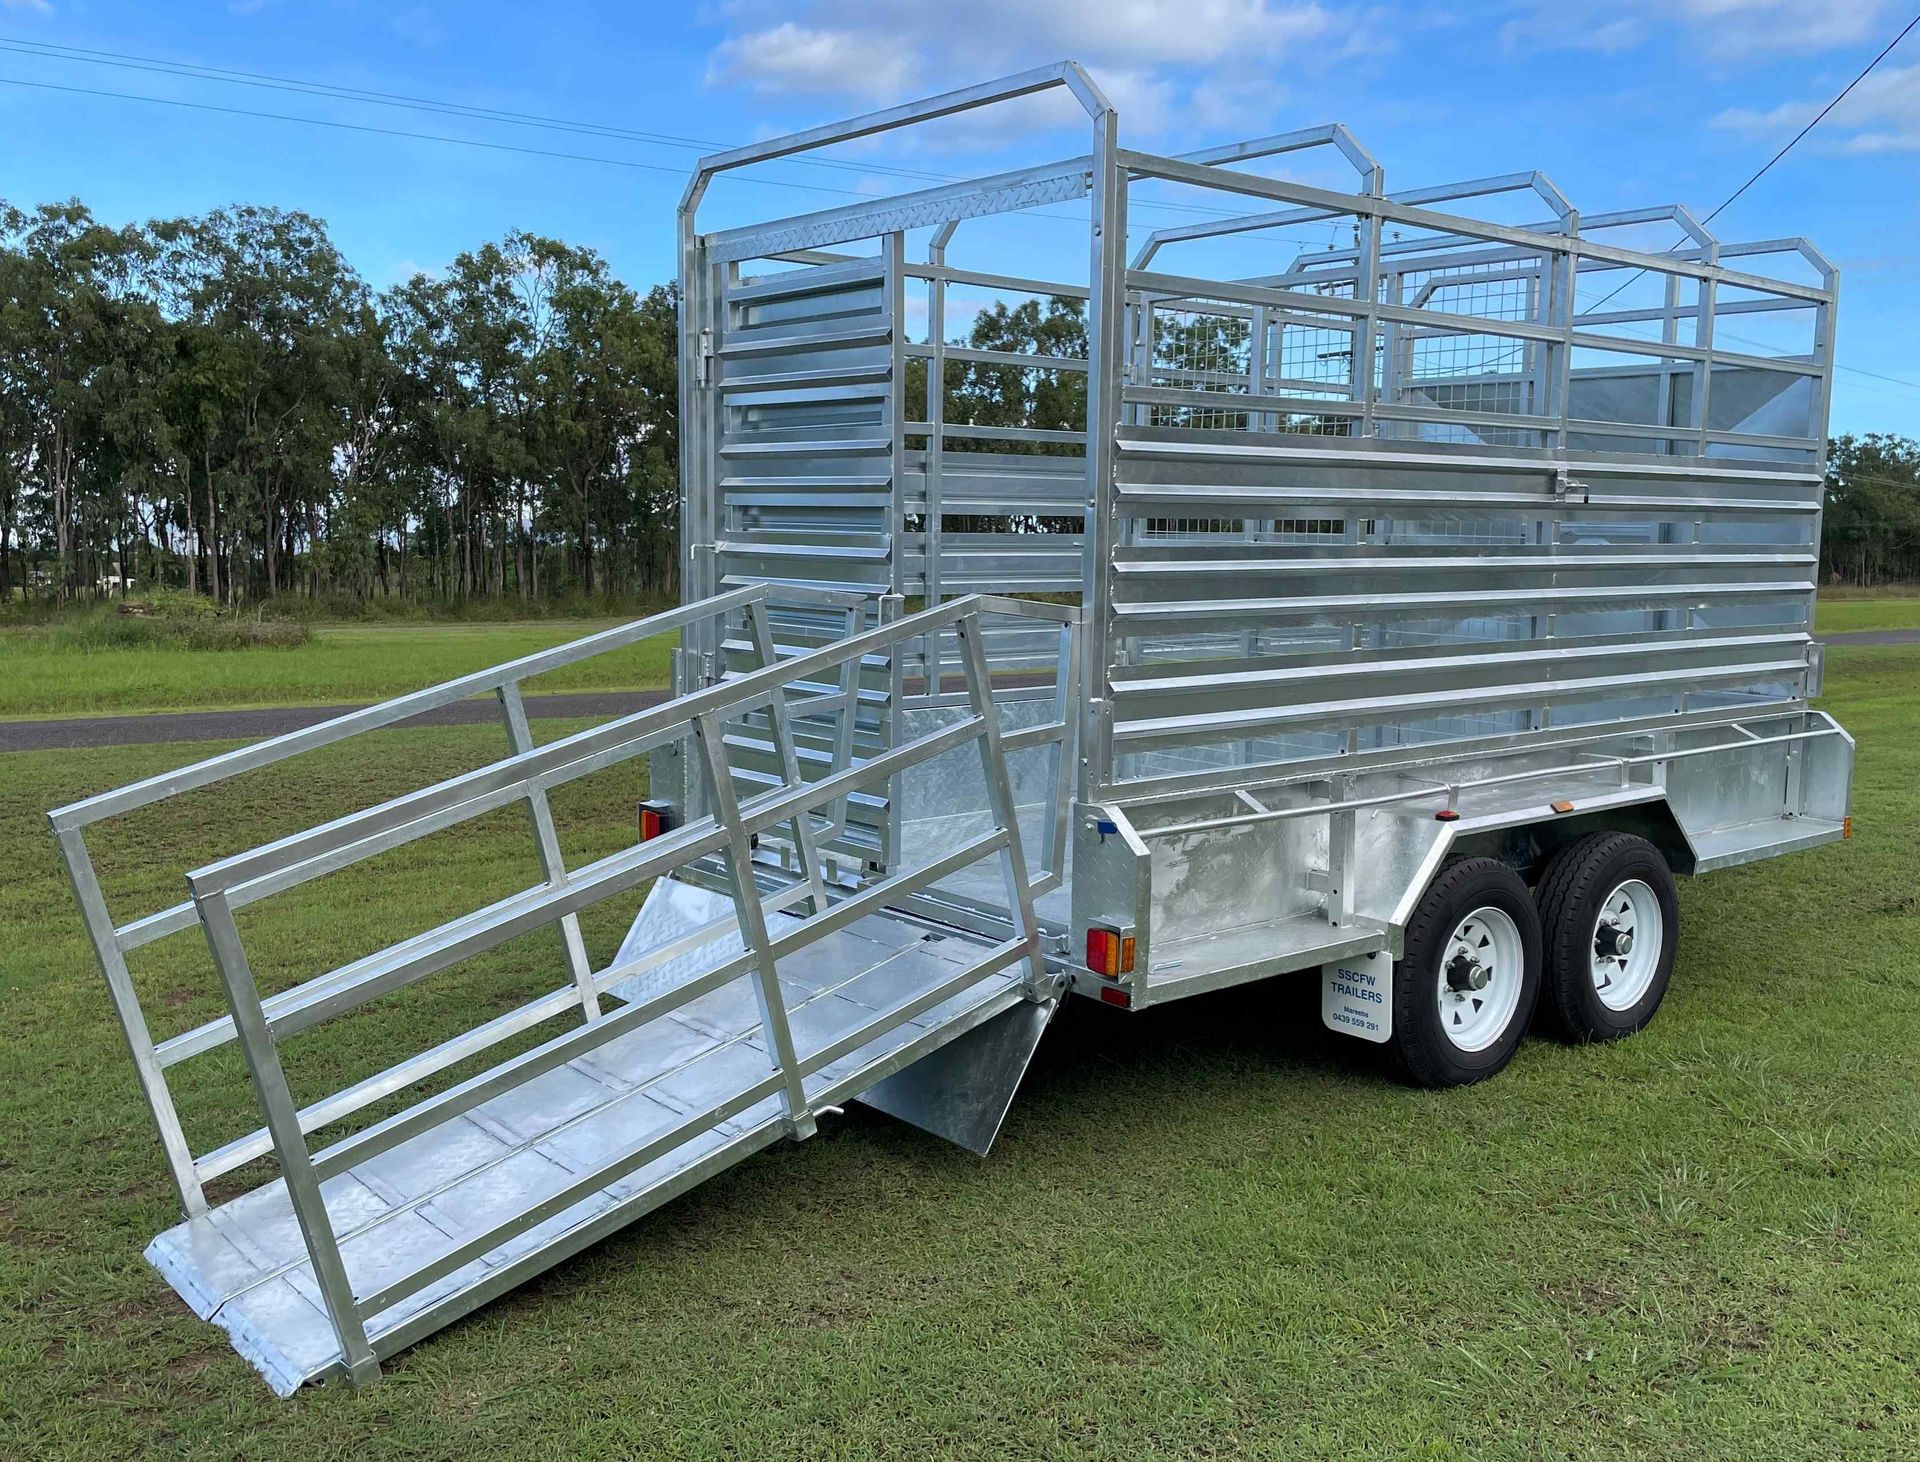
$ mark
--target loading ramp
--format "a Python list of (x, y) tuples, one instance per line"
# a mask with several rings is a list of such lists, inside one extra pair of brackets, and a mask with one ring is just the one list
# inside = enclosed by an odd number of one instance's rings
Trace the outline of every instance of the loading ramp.
[[(326, 1375), (371, 1380), (381, 1360), (779, 1138), (811, 1136), (816, 1117), (1000, 1017), (1026, 1011), (979, 1047), (992, 1069), (981, 1084), (949, 1071), (974, 1113), (952, 1135), (992, 1133), (1059, 992), (1043, 958), (975, 600), (960, 600), (781, 659), (775, 648), (769, 601), (809, 593), (754, 585), (558, 650), (61, 809), (52, 816), (181, 1186), (188, 1217), (153, 1240), (147, 1258), (283, 1394)], [(486, 689), (499, 695), (513, 753), (485, 767), (192, 871), (187, 903), (117, 926), (108, 919), (82, 836), (87, 825)], [(516, 801), (527, 804), (547, 881), (269, 996), (257, 988), (233, 913), (241, 907)], [(279, 1043), (535, 928), (560, 925), (570, 976), (560, 988), (320, 1101), (296, 1104), (280, 1061)], [(705, 618), (742, 621), (761, 663), (678, 699), (535, 748), (527, 734), (518, 681), (572, 659)], [(831, 688), (832, 672), (912, 636), (946, 632), (962, 647), (966, 713), (882, 753), (855, 759), (850, 736), (818, 738), (842, 751), (803, 777), (795, 725), (853, 713), (853, 698)], [(859, 789), (972, 747), (986, 798), (968, 832), (920, 862), (857, 880), (821, 853), (837, 804)], [(577, 869), (565, 866), (546, 796), (552, 788), (672, 744), (705, 771), (703, 805), (656, 835)], [(126, 949), (196, 924), (204, 931), (231, 1013), (155, 1045), (125, 974)], [(264, 1125), (210, 1153), (190, 1154), (170, 1100), (169, 1068), (234, 1040), (243, 1048)], [(896, 905), (987, 862), (998, 865), (1011, 934), (998, 938), (899, 915)], [(558, 1015), (578, 1022), (530, 1049), (316, 1149), (307, 1138)], [(647, 905), (612, 962), (591, 969), (576, 919), (591, 904), (646, 885)], [(220, 1204), (207, 1201), (207, 1182), (270, 1154), (281, 1176)], [(756, 739), (767, 755), (742, 796), (730, 747)], [(907, 1085), (875, 1102), (914, 1120), (925, 1092)], [(953, 1116), (928, 1110), (922, 1124), (939, 1131)]]

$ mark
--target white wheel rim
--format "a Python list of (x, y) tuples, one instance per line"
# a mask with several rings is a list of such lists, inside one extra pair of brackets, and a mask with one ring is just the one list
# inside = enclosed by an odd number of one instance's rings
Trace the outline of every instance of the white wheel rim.
[(1484, 906), (1471, 911), (1455, 928), (1442, 951), (1436, 973), (1436, 991), (1442, 1031), (1456, 1048), (1469, 1052), (1482, 1050), (1497, 1041), (1509, 1026), (1519, 1002), (1524, 976), (1524, 945), (1514, 919), (1498, 907)]
[(1596, 995), (1604, 1006), (1615, 1011), (1627, 1010), (1644, 998), (1658, 967), (1664, 942), (1664, 921), (1658, 898), (1650, 885), (1639, 879), (1629, 879), (1614, 887), (1602, 904), (1589, 938), (1590, 972)]

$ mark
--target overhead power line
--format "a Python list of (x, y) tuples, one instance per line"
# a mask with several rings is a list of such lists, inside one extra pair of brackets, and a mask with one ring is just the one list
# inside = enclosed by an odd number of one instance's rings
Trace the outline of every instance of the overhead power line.
[[(0, 49), (23, 55), (289, 93), (574, 134), (705, 153), (729, 150), (737, 144), (512, 110), (333, 84), (120, 52), (70, 46), (0, 35)], [(816, 157), (795, 157), (783, 160), (790, 165), (938, 183), (966, 181), (958, 176), (885, 164)], [(1236, 217), (1241, 210), (1143, 199), (1134, 207), (1212, 217)], [(844, 189), (853, 196), (869, 196)]]
[(1707, 215), (1701, 222), (1709, 223), (1742, 195), (1800, 142), (1894, 50), (1901, 41), (1920, 24), (1920, 14), (1916, 14), (1859, 73), (1762, 166)]
[[(1785, 144), (1764, 164), (1702, 219), (1702, 224), (1710, 223), (1757, 182), (1780, 161), (1845, 99), (1920, 23), (1920, 14), (1915, 14), (1872, 59)], [(1648, 272), (1644, 268), (1638, 270), (1589, 308), (1589, 312), (1606, 304)], [(1674, 252), (1684, 240), (1668, 247), (1667, 253)]]
[[(412, 110), (703, 152), (727, 150), (729, 143), (434, 99), (168, 60), (129, 53), (96, 50), (0, 36), (0, 48), (20, 54), (150, 73)], [(937, 182), (953, 181), (946, 175), (879, 164), (865, 164), (825, 158), (796, 158), (795, 165), (859, 173), (877, 173)]]
[[(585, 154), (351, 122), (104, 89), (0, 76), (0, 85), (85, 96), (137, 102), (205, 112), (306, 125), (402, 139), (418, 140), (543, 158), (590, 163), (683, 177), (688, 176), (685, 168), (593, 154)], [(858, 190), (752, 175), (742, 179), (754, 184), (866, 200), (873, 196)], [(1086, 220), (1066, 215), (1033, 212), (1029, 216), (1085, 228)], [(1129, 228), (1129, 238), (1140, 230)]]
[[(539, 157), (592, 163), (683, 176), (685, 169), (633, 160), (567, 152), (319, 118), (225, 106), (217, 104), (0, 76), (0, 84), (64, 93), (147, 103), (228, 115), (296, 123), (382, 136), (429, 141)], [(836, 196), (862, 196), (852, 190), (767, 178), (754, 178), (757, 184), (832, 194)]]

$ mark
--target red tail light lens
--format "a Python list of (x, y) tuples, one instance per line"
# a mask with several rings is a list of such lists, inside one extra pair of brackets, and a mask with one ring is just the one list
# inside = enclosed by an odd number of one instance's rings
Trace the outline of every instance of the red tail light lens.
[(1112, 978), (1133, 970), (1135, 954), (1135, 940), (1133, 936), (1102, 928), (1088, 928), (1086, 944), (1086, 962), (1089, 970)]
[(1090, 928), (1087, 933), (1086, 950), (1088, 968), (1098, 974), (1112, 976), (1118, 974), (1119, 950), (1119, 940), (1112, 931)]

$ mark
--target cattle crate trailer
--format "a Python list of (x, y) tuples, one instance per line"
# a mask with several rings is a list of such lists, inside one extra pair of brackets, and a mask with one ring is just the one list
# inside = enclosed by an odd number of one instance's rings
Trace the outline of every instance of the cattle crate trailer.
[[(1695, 876), (1846, 836), (1853, 741), (1810, 702), (1822, 675), (1813, 622), (1835, 296), (1835, 271), (1802, 240), (1724, 243), (1680, 206), (1584, 216), (1539, 172), (1389, 192), (1376, 159), (1339, 124), (1165, 157), (1123, 147), (1113, 106), (1080, 66), (1064, 63), (703, 159), (679, 208), (682, 607), (62, 807), (50, 817), (185, 1212), (147, 1257), (284, 1394), (320, 1376), (369, 1381), (395, 1352), (852, 1098), (985, 1153), (1050, 1017), (1071, 996), (1138, 1013), (1186, 996), (1291, 973), (1319, 981), (1324, 1023), (1379, 1050), (1400, 1079), (1444, 1088), (1496, 1074), (1535, 1019), (1582, 1042), (1628, 1035), (1653, 1017), (1674, 970), (1674, 874)], [(493, 763), (194, 868), (183, 901), (124, 920), (109, 909), (84, 839), (91, 825), (299, 755), (482, 694), (497, 697), (508, 753)], [(276, 990), (256, 982), (237, 915), (301, 885), (507, 806), (527, 812), (539, 876), (533, 886)], [(1090, 149), (1061, 161), (709, 232), (696, 222), (709, 183), (739, 169), (1055, 90), (1085, 111)], [(304, 1033), (533, 931), (558, 926), (551, 989), (334, 1092), (293, 1092), (280, 1053)], [(520, 688), (527, 678), (669, 632), (678, 635), (672, 699), (536, 745)], [(127, 967), (136, 949), (199, 928), (229, 1013), (156, 1036)], [(564, 856), (548, 794), (645, 757), (649, 782), (631, 844), (578, 866)], [(174, 1094), (195, 1059), (237, 1042), (262, 1125), (205, 1152), (189, 1145)], [(1085, 261), (1068, 279), (968, 268), (962, 246), (1032, 226), (1030, 261)], [(604, 899), (645, 896), (616, 955), (595, 965), (579, 917)], [(962, 299), (1026, 299), (1047, 331), (964, 334)], [(1312, 148), (1350, 187), (1285, 182), (1252, 165)], [(268, 1157), (279, 1175), (216, 1203), (208, 1185)], [(1621, 246), (1657, 225), (1682, 241), (1660, 253)], [(1483, 221), (1497, 203), (1531, 222)]]

